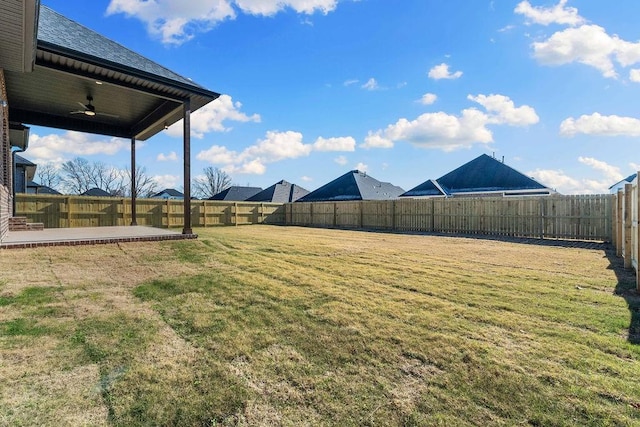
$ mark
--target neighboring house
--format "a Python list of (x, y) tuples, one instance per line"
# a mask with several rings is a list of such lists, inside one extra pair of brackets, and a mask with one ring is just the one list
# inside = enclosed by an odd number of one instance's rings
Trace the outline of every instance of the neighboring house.
[(257, 194), (263, 190), (261, 187), (234, 186), (233, 186), (232, 186), (218, 193), (209, 199), (210, 200), (238, 201), (245, 201), (251, 197)]
[(436, 180), (428, 180), (399, 196), (413, 198), (450, 197), (511, 196), (522, 196), (529, 195), (534, 196), (556, 194), (555, 190), (549, 188), (498, 160), (485, 154), (483, 154), (441, 177)]
[(295, 184), (290, 183), (284, 180), (281, 180), (275, 184), (247, 199), (247, 201), (262, 202), (285, 203), (294, 202), (305, 195), (309, 194), (309, 191)]
[(396, 199), (400, 194), (404, 193), (404, 189), (385, 182), (381, 182), (363, 172), (357, 170), (353, 170), (345, 174), (302, 197), (296, 201), (301, 202), (340, 201), (375, 200), (385, 200)]
[(28, 183), (33, 180), (37, 166), (37, 165), (26, 159), (14, 153), (14, 183), (14, 194), (21, 193), (28, 193)]
[(623, 189), (626, 184), (631, 183), (636, 179), (637, 175), (637, 173), (635, 173), (631, 175), (618, 182), (610, 187), (609, 188), (610, 194), (615, 194), (619, 191), (617, 190)]
[(107, 192), (106, 191), (96, 187), (94, 187), (80, 194), (81, 196), (102, 197), (111, 197), (112, 195)]
[(151, 198), (172, 199), (184, 199), (184, 194), (180, 192), (177, 190), (170, 188), (161, 191), (149, 197)]
[(27, 193), (32, 194), (44, 194), (57, 195), (61, 195), (61, 193), (54, 189), (44, 185), (38, 183), (30, 180), (27, 184)]

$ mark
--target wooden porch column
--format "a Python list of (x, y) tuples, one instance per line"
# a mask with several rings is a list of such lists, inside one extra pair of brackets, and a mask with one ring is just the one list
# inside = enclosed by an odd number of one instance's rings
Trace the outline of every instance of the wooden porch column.
[(184, 226), (182, 234), (191, 234), (193, 233), (191, 225), (191, 182), (190, 147), (190, 115), (191, 111), (190, 100), (186, 99), (183, 105), (183, 150), (184, 172)]
[(136, 198), (137, 194), (136, 187), (136, 141), (135, 136), (131, 138), (131, 222), (130, 226), (137, 226), (136, 205)]

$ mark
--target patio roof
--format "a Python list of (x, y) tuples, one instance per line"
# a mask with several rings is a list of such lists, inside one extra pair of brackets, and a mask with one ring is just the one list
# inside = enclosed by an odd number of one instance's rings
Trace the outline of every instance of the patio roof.
[[(7, 7), (28, 8), (30, 3), (35, 12), (20, 10), (25, 21), (34, 20), (38, 25), (27, 25), (7, 27), (0, 34), (0, 62), (0, 68), (4, 68), (9, 104), (9, 120), (15, 122), (141, 140), (145, 140), (183, 118), (184, 101), (190, 101), (191, 113), (215, 99), (219, 95), (130, 50), (34, 1), (10, 0)], [(29, 43), (31, 39), (36, 40), (33, 67), (29, 70)], [(95, 116), (82, 114), (88, 104), (95, 108)], [(12, 40), (22, 41), (22, 48), (9, 49)]]

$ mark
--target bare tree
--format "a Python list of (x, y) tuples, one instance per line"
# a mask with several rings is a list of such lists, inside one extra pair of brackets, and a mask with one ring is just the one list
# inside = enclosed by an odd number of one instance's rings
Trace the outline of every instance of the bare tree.
[(112, 195), (117, 195), (122, 192), (124, 177), (122, 173), (117, 169), (100, 162), (90, 162), (83, 158), (78, 157), (62, 164), (62, 183), (70, 193), (77, 194), (81, 194), (92, 188), (98, 188), (103, 190)]
[(51, 162), (46, 163), (37, 165), (35, 180), (41, 185), (57, 190), (61, 183), (61, 179), (60, 170)]
[(91, 176), (91, 165), (86, 159), (78, 157), (62, 164), (62, 174), (61, 181), (68, 193), (75, 194), (80, 194), (92, 188), (90, 176)]
[[(136, 166), (135, 175), (136, 186), (135, 190), (136, 197), (143, 198), (149, 197), (158, 192), (158, 184), (153, 178), (148, 175), (144, 167)], [(125, 169), (123, 174), (124, 176), (124, 180), (122, 192), (124, 196), (131, 197), (131, 169)]]
[(193, 185), (195, 195), (201, 198), (209, 198), (231, 186), (231, 177), (225, 172), (216, 167), (212, 167), (208, 166), (203, 171), (203, 176), (196, 178)]

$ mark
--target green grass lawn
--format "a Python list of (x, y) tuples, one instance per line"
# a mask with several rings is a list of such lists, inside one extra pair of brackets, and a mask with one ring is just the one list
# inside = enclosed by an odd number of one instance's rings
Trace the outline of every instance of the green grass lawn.
[(0, 425), (174, 425), (178, 426), (241, 425), (441, 425), (640, 426), (640, 303), (633, 273), (622, 271), (620, 262), (608, 251), (545, 246), (475, 239), (261, 226), (197, 229), (200, 239), (191, 241), (0, 251)]

